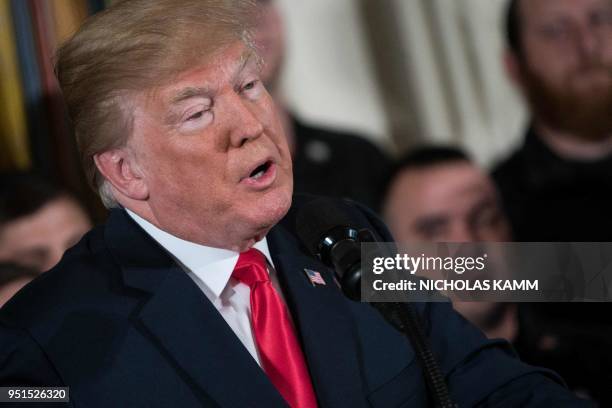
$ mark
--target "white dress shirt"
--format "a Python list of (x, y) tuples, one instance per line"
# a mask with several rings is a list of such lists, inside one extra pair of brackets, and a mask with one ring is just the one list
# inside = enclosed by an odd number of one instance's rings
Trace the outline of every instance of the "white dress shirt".
[[(235, 280), (231, 276), (240, 254), (234, 251), (210, 247), (183, 240), (160, 229), (126, 208), (127, 213), (156, 241), (171, 255), (202, 291), (218, 311), (255, 360), (261, 366), (250, 320), (250, 288), (246, 285)], [(282, 292), (279, 287), (266, 239), (266, 237), (253, 246), (264, 254), (272, 268), (268, 268), (273, 284), (282, 299)]]

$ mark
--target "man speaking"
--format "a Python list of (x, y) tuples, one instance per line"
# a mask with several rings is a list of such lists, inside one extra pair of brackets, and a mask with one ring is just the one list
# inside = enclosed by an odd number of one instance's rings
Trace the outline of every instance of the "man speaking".
[[(431, 400), (413, 346), (370, 306), (346, 299), (334, 283), (332, 271), (304, 252), (295, 235), (295, 212), (301, 203), (292, 201), (292, 175), (290, 154), (271, 99), (258, 78), (261, 62), (249, 39), (248, 27), (255, 17), (250, 2), (234, 0), (131, 0), (118, 3), (88, 21), (59, 51), (56, 70), (73, 121), (85, 171), (107, 207), (113, 208), (106, 224), (91, 231), (65, 255), (59, 265), (23, 289), (0, 312), (0, 385), (5, 386), (68, 386), (71, 407), (366, 407), (429, 406)], [(553, 373), (522, 364), (503, 341), (490, 341), (444, 304), (416, 305), (453, 398), (461, 406), (579, 406), (583, 403), (567, 392)], [(389, 241), (385, 228), (374, 221), (367, 226)], [(352, 211), (371, 221), (356, 205)]]

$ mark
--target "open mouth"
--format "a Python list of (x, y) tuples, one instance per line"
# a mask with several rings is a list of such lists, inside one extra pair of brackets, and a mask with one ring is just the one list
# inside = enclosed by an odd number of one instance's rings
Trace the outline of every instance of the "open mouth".
[(241, 181), (244, 185), (256, 190), (265, 190), (275, 183), (277, 175), (277, 170), (275, 162), (271, 159), (270, 159), (258, 165), (246, 176)]
[(269, 160), (262, 164), (257, 167), (250, 173), (249, 178), (256, 180), (260, 179), (262, 177), (267, 173), (270, 168), (273, 162)]

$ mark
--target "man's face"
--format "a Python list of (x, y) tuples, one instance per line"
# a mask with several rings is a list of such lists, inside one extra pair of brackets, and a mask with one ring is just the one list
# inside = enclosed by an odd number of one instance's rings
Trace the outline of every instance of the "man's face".
[(292, 171), (290, 154), (272, 100), (259, 79), (258, 58), (241, 42), (236, 42), (220, 51), (205, 64), (181, 73), (171, 84), (163, 86), (138, 99), (135, 108), (134, 131), (128, 142), (128, 148), (141, 172), (149, 194), (147, 203), (158, 227), (181, 238), (211, 246), (236, 250), (244, 250), (263, 237), (272, 226), (282, 218), (290, 206), (292, 193)]
[(90, 222), (83, 210), (73, 201), (67, 198), (58, 198), (48, 203), (35, 213), (15, 220), (5, 225), (0, 232), (0, 261), (11, 262), (43, 272), (53, 267), (61, 258), (66, 249), (74, 245), (91, 227)]
[(535, 114), (552, 126), (564, 131), (573, 132), (588, 138), (600, 138), (612, 131), (612, 0), (523, 0), (520, 4), (519, 11), (522, 24), (521, 35), (523, 54), (519, 56), (522, 85)]
[(472, 164), (460, 160), (421, 168), (410, 168), (399, 174), (390, 189), (385, 208), (385, 218), (397, 242), (460, 242), (483, 241), (508, 241), (510, 237), (508, 224), (499, 206), (496, 191), (489, 177)]

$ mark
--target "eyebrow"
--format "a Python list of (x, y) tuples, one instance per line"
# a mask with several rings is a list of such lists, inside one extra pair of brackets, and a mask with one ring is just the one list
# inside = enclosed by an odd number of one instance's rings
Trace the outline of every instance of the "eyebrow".
[(474, 216), (486, 210), (492, 209), (499, 212), (501, 214), (503, 214), (503, 211), (499, 202), (495, 197), (490, 197), (486, 196), (488, 197), (483, 197), (478, 201), (469, 209), (468, 213), (468, 217)]
[(416, 220), (414, 224), (415, 228), (421, 232), (425, 232), (434, 226), (443, 225), (447, 225), (449, 222), (449, 217), (445, 215), (441, 214), (433, 214), (431, 215), (426, 215), (421, 218)]
[(241, 55), (238, 63), (239, 67), (236, 72), (234, 76), (234, 80), (240, 75), (253, 59), (255, 59), (255, 66), (257, 71), (260, 72), (263, 67), (263, 62), (261, 57), (251, 48), (247, 48)]
[[(171, 106), (191, 98), (198, 97), (211, 99), (213, 91), (210, 87), (205, 86), (203, 87), (190, 87), (180, 90), (177, 94), (172, 97)], [(261, 59), (255, 51), (247, 48), (241, 55), (237, 64), (239, 67), (233, 77), (234, 81), (244, 70), (248, 65), (250, 61), (254, 58), (256, 59), (256, 67), (259, 72), (262, 67), (262, 63)]]

